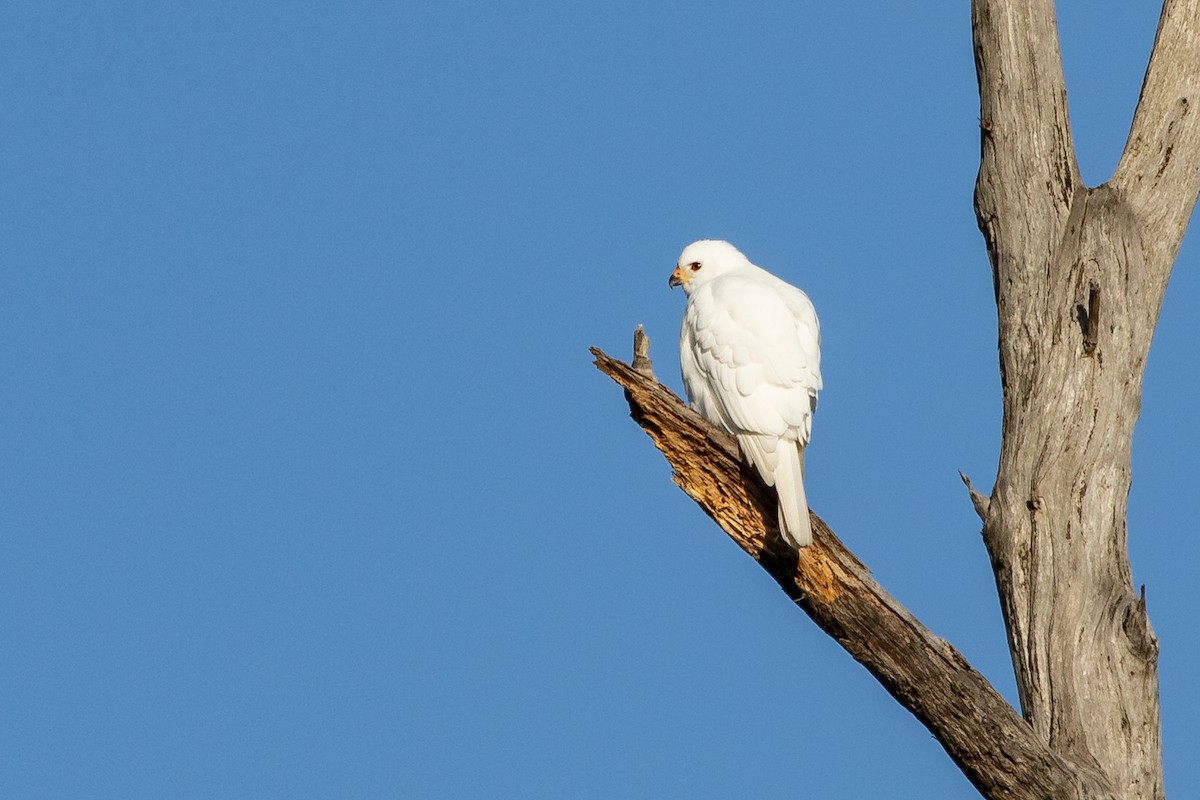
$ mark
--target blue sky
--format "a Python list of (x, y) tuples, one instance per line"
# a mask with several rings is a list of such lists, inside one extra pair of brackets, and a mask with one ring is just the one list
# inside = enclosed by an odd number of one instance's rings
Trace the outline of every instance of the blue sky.
[[(665, 284), (678, 251), (693, 238), (722, 237), (811, 294), (823, 322), (825, 388), (808, 459), (810, 502), (893, 593), (1016, 700), (992, 579), (958, 469), (990, 488), (997, 457), (1000, 407), (990, 275), (971, 207), (979, 134), (967, 2), (890, 4), (472, 3), (8, 3), (0, 14), (0, 253), (0, 486), (1, 796), (17, 798), (578, 797), (976, 797), (933, 739), (803, 615), (669, 480), (669, 469), (627, 415), (619, 390), (590, 366), (588, 344), (627, 357), (634, 324), (646, 324), (660, 378), (680, 389), (675, 342), (684, 298)], [(1190, 672), (1200, 654), (1191, 569), (1199, 554), (1188, 498), (1197, 476), (1195, 305), (1200, 299), (1195, 243), (1184, 242), (1147, 372), (1130, 514), (1132, 559), (1160, 639), (1168, 793), (1200, 792), (1200, 708)], [(1128, 128), (1158, 15), (1133, 3), (1059, 3), (1072, 115), (1085, 180), (1096, 185), (1113, 170)]]

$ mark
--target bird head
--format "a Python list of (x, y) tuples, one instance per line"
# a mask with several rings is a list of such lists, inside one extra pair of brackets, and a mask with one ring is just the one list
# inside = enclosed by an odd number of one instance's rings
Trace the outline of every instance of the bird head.
[(669, 279), (669, 285), (673, 288), (681, 285), (688, 294), (699, 286), (714, 278), (750, 264), (744, 255), (729, 243), (721, 240), (700, 240), (687, 246), (680, 255), (676, 266)]

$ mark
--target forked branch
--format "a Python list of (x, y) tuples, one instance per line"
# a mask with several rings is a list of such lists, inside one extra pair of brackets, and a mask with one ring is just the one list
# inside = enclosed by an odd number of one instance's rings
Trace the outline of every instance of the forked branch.
[(1163, 790), (1156, 639), (1133, 587), (1126, 539), (1133, 427), (1141, 408), (1141, 382), (1168, 277), (1200, 187), (1200, 0), (1164, 0), (1157, 35), (1126, 149), (1111, 181), (1089, 190), (1081, 183), (1068, 116), (1053, 0), (972, 0), (972, 21), (980, 96), (981, 158), (975, 205), (991, 262), (998, 312), (998, 343), (1004, 407), (999, 463), (990, 499), (975, 504), (984, 519), (984, 539), (996, 578), (1023, 715), (1039, 738), (1078, 769), (1096, 769), (1119, 796), (1133, 800), (1162, 800)]

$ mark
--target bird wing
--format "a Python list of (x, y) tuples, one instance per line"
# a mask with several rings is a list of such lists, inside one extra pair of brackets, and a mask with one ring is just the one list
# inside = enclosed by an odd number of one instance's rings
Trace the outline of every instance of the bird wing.
[(762, 271), (725, 275), (698, 290), (690, 299), (685, 316), (681, 341), (682, 372), (687, 392), (699, 412), (734, 433), (764, 435), (806, 444), (811, 434), (811, 418), (821, 384), (819, 361), (819, 327), (813, 306), (802, 291)]

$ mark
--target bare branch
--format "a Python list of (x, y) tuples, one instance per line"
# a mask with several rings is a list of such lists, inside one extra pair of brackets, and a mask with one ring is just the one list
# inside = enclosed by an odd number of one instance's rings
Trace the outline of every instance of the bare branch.
[(776, 500), (750, 468), (743, 466), (732, 438), (712, 427), (666, 388), (627, 365), (593, 348), (596, 366), (624, 388), (633, 419), (646, 431), (674, 469), (674, 480), (746, 552), (776, 580), (787, 595), (872, 674), (906, 708), (929, 729), (972, 783), (991, 800), (1096, 800), (1114, 797), (1098, 777), (1066, 762), (1035, 736), (1033, 730), (971, 665), (950, 644), (933, 634), (874, 580), (867, 569), (817, 516), (813, 516), (814, 544), (798, 554), (782, 542), (776, 526)]
[(1163, 6), (1156, 38), (1126, 147), (1110, 184), (1126, 195), (1143, 224), (1144, 237), (1143, 246), (1157, 282), (1165, 284), (1200, 189), (1200, 61), (1200, 0), (1166, 0)]
[(960, 471), (959, 475), (967, 489), (973, 506), (977, 514), (981, 520), (986, 522), (987, 514), (990, 503), (990, 499), (977, 491), (973, 485), (969, 477), (964, 473)]
[(649, 355), (649, 339), (645, 332), (642, 324), (638, 324), (634, 333), (634, 358), (632, 364), (633, 369), (649, 379), (657, 380), (653, 370), (653, 365)]
[[(1027, 251), (1029, 232), (1017, 223), (1001, 227), (1000, 211), (1019, 201), (1032, 219), (1051, 220), (1056, 229), (1065, 224), (1075, 192), (1082, 187), (1071, 135), (1053, 0), (972, 0), (972, 14), (975, 54), (980, 91), (981, 163), (976, 192), (976, 212), (994, 261), (998, 242), (1002, 253)], [(1011, 269), (1039, 270), (1046, 264), (1013, 262), (1005, 266)]]

